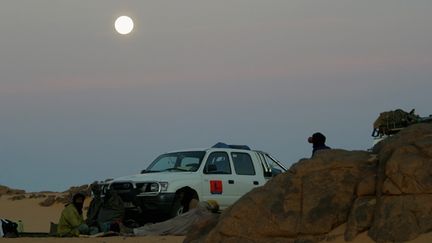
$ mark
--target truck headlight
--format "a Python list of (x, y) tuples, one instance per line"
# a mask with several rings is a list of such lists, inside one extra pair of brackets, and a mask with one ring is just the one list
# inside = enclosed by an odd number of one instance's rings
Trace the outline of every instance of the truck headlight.
[(156, 183), (151, 183), (149, 186), (149, 191), (152, 192), (167, 191), (168, 186), (168, 182), (154, 182)]
[(160, 182), (159, 185), (160, 183), (161, 191), (167, 191), (168, 187), (168, 182)]
[(137, 189), (139, 189), (141, 193), (157, 193), (167, 191), (168, 186), (168, 182), (153, 182), (149, 183), (137, 183), (136, 185)]
[(158, 192), (159, 190), (159, 183), (151, 183), (149, 187), (149, 191), (152, 192)]

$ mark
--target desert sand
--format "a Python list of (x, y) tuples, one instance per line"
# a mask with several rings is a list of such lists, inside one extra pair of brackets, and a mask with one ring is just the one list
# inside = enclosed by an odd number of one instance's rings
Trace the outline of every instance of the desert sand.
[(81, 243), (115, 243), (119, 242), (126, 243), (154, 243), (158, 242), (167, 243), (178, 243), (183, 242), (184, 237), (174, 236), (146, 236), (144, 237), (115, 237), (93, 238), (16, 238), (14, 239), (0, 238), (0, 242), (26, 243), (67, 243), (71, 242), (76, 243), (74, 242)]
[[(50, 222), (54, 222), (57, 223), (64, 205), (60, 203), (56, 203), (49, 207), (43, 207), (38, 204), (46, 198), (31, 199), (26, 198), (26, 199), (12, 201), (10, 195), (4, 195), (0, 197), (0, 218), (4, 218), (16, 221), (20, 220), (24, 223), (24, 232), (49, 232)], [(13, 239), (0, 238), (0, 242), (35, 243), (66, 242), (102, 242), (108, 243), (121, 242), (130, 243), (137, 242), (149, 243), (152, 242), (179, 243), (183, 241), (185, 237), (181, 236), (146, 236), (144, 237), (114, 237), (92, 238), (31, 238), (25, 237)], [(90, 200), (88, 198), (85, 203), (88, 204)], [(46, 195), (57, 195), (52, 193)], [(26, 194), (27, 198), (30, 195)]]
[[(50, 222), (57, 222), (59, 218), (64, 205), (60, 203), (56, 203), (49, 207), (41, 207), (38, 203), (44, 200), (44, 198), (32, 199), (26, 198), (26, 199), (12, 201), (10, 195), (4, 195), (0, 197), (0, 217), (9, 219), (15, 221), (22, 220), (25, 232), (48, 232), (49, 228)], [(109, 243), (122, 242), (129, 243), (138, 242), (147, 243), (154, 242), (177, 243), (183, 242), (185, 237), (181, 236), (156, 236), (134, 237), (123, 237), (88, 238), (30, 238), (26, 237), (13, 239), (0, 238), (0, 242), (45, 243), (58, 242), (62, 243), (75, 242), (89, 243), (92, 242)], [(341, 225), (341, 226), (332, 231), (324, 242), (337, 243), (345, 242), (343, 237), (345, 225)], [(432, 242), (432, 233), (425, 234), (410, 242), (415, 243), (428, 243)], [(366, 233), (359, 234), (352, 243), (371, 243), (375, 242), (369, 238)], [(88, 204), (90, 200), (86, 199), (86, 203)], [(57, 195), (55, 194), (46, 194), (49, 195)], [(27, 198), (29, 194), (26, 194)]]

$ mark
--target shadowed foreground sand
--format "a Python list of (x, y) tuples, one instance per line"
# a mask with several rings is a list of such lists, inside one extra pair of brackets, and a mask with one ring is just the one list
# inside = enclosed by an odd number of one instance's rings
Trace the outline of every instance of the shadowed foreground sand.
[(180, 243), (184, 241), (184, 237), (176, 236), (146, 236), (144, 237), (115, 237), (93, 238), (24, 238), (10, 239), (0, 238), (0, 242), (27, 243), (58, 243), (56, 242), (65, 243), (71, 242), (84, 243), (115, 243), (119, 242), (130, 243), (154, 243), (158, 242), (167, 243)]
[[(45, 198), (33, 199), (25, 199), (13, 201), (9, 200), (12, 196), (4, 195), (0, 197), (0, 218), (5, 218), (16, 221), (21, 220), (24, 222), (24, 230), (27, 232), (48, 232), (50, 222), (57, 222), (64, 205), (58, 203), (48, 207), (43, 207), (39, 206), (39, 202), (43, 201)], [(181, 236), (146, 236), (144, 237), (115, 237), (93, 238), (20, 238), (12, 239), (0, 238), (0, 242), (29, 243), (52, 243), (56, 242), (65, 243), (71, 242), (90, 243), (114, 243), (119, 242), (132, 243), (136, 242), (145, 243), (159, 242), (172, 243), (182, 243), (185, 237)], [(330, 232), (328, 239), (323, 242), (340, 243), (345, 242), (343, 239), (345, 225), (343, 225)], [(415, 240), (409, 242), (418, 243), (428, 243), (432, 242), (432, 233), (422, 235)], [(366, 233), (359, 234), (352, 243), (362, 243), (375, 242), (369, 238)], [(88, 204), (90, 200), (86, 199), (86, 204)]]
[[(57, 223), (64, 205), (59, 203), (57, 203), (49, 207), (42, 207), (38, 204), (46, 198), (30, 199), (29, 198), (13, 201), (9, 199), (13, 196), (6, 195), (0, 196), (0, 218), (6, 218), (15, 221), (22, 220), (25, 232), (49, 232), (50, 221)], [(30, 238), (26, 237), (13, 239), (0, 238), (0, 242), (33, 243), (51, 243), (58, 242), (62, 243), (73, 242), (79, 242), (86, 243), (95, 242), (106, 243), (123, 242), (132, 243), (136, 242), (149, 243), (154, 242), (177, 243), (182, 243), (185, 237), (181, 236), (147, 236), (143, 237), (114, 237), (92, 238)], [(86, 205), (91, 201), (86, 198)], [(56, 195), (52, 193), (48, 195)]]
[[(13, 196), (3, 195), (0, 199), (0, 218), (4, 218), (9, 219), (15, 221), (21, 220), (24, 224), (24, 231), (29, 232), (49, 232), (50, 222), (58, 222), (61, 212), (65, 205), (57, 203), (49, 207), (45, 207), (39, 206), (39, 203), (46, 199), (45, 198), (31, 199), (28, 198), (14, 201), (10, 200)], [(46, 195), (56, 195), (51, 193)], [(28, 193), (26, 196), (28, 197)]]

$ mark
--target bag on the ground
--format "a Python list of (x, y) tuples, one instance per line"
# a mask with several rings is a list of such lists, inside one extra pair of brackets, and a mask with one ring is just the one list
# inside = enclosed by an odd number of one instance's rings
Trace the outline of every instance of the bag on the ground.
[(12, 221), (5, 219), (0, 219), (0, 237), (13, 238), (18, 237), (18, 224)]
[(50, 227), (49, 236), (54, 236), (52, 237), (58, 236), (57, 232), (58, 224), (56, 224), (52, 222), (50, 222)]

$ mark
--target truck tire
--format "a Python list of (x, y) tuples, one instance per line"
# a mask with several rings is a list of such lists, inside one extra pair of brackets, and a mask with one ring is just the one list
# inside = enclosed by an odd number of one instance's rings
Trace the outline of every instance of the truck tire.
[(172, 218), (180, 215), (183, 214), (183, 210), (184, 208), (179, 197), (176, 197), (176, 198), (173, 203), (171, 209), (169, 217)]
[(189, 211), (189, 206), (192, 199), (194, 199), (198, 200), (198, 196), (196, 192), (196, 191), (189, 187), (184, 187), (176, 192), (176, 196), (172, 205), (171, 210), (170, 217), (173, 217), (178, 216)]

